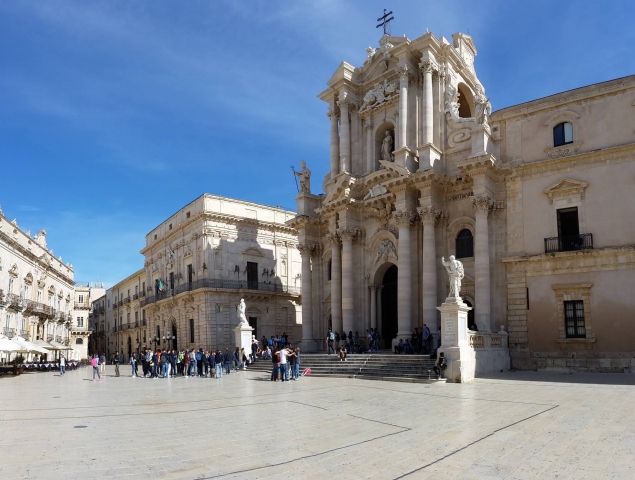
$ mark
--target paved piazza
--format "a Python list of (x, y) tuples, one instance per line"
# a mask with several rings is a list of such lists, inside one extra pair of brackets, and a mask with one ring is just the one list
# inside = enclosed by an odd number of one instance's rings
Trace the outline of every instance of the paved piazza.
[(124, 478), (128, 479), (297, 478), (333, 479), (384, 478), (632, 479), (635, 471), (635, 375), (508, 373), (467, 384), (418, 384), (329, 378), (307, 377), (285, 384), (271, 382), (258, 372), (239, 372), (221, 380), (193, 379), (154, 380), (114, 376), (110, 365), (104, 382), (90, 382), (91, 368), (67, 373), (63, 379), (56, 374), (32, 374), (0, 379), (1, 391), (0, 418), (1, 432), (0, 479), (79, 479)]

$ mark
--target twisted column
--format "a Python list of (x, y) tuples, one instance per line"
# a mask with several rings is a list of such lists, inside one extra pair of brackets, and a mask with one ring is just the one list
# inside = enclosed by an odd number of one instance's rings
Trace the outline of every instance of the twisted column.
[(328, 236), (332, 246), (331, 251), (331, 318), (333, 331), (341, 331), (342, 325), (342, 265), (340, 245), (340, 240), (338, 234), (332, 231)]
[(488, 218), (489, 212), (493, 206), (493, 200), (487, 195), (482, 195), (473, 199), (472, 203), (475, 213), (476, 220), (475, 231), (475, 244), (474, 248), (475, 262), (475, 320), (480, 331), (490, 331), (490, 300), (491, 296), (490, 285), (490, 263), (489, 248), (488, 225)]
[(398, 252), (398, 327), (397, 338), (409, 338), (412, 330), (412, 313), (411, 309), (412, 291), (411, 257), (410, 234), (410, 226), (415, 217), (415, 213), (411, 211), (403, 210), (395, 213), (394, 216), (399, 229)]
[(422, 254), (423, 256), (422, 281), (423, 279), (422, 300), (423, 322), (427, 324), (431, 331), (436, 333), (437, 329), (437, 269), (435, 235), (435, 224), (441, 212), (429, 206), (423, 207), (418, 210), (421, 221), (423, 225), (423, 249)]

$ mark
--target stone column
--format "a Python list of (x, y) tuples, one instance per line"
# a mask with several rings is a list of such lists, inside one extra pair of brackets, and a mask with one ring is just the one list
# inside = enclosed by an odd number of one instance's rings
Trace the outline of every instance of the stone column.
[(382, 306), (382, 295), (383, 285), (378, 285), (377, 288), (377, 323), (376, 328), (378, 328), (380, 332), (381, 334), (382, 332), (383, 323)]
[(431, 331), (436, 334), (438, 326), (437, 319), (437, 266), (435, 236), (435, 225), (440, 212), (431, 206), (419, 208), (419, 213), (423, 226), (423, 246), (422, 253), (423, 257), (422, 300), (423, 321), (427, 324)]
[(429, 61), (423, 61), (420, 65), (423, 75), (423, 103), (422, 116), (423, 134), (422, 145), (430, 144), (433, 143), (433, 101), (432, 78), (432, 74), (435, 69), (435, 65)]
[(413, 211), (403, 210), (395, 213), (396, 222), (399, 228), (398, 253), (398, 326), (397, 339), (404, 339), (409, 338), (412, 332), (412, 313), (411, 309), (412, 295), (412, 287), (410, 231), (410, 227), (415, 215)]
[(347, 171), (350, 173), (361, 174), (363, 170), (362, 164), (361, 147), (362, 143), (360, 131), (360, 124), (359, 117), (357, 113), (357, 107), (355, 103), (349, 103), (349, 115), (351, 128), (350, 135), (350, 151), (349, 168)]
[(370, 173), (374, 171), (375, 164), (373, 148), (373, 125), (370, 123), (366, 123), (365, 127), (366, 133), (366, 173)]
[(487, 195), (482, 195), (472, 200), (476, 218), (474, 254), (475, 256), (475, 320), (480, 331), (490, 331), (490, 264), (489, 249), (488, 226), (488, 218), (489, 212), (493, 205), (492, 199)]
[(354, 330), (354, 309), (353, 286), (353, 255), (352, 248), (353, 238), (358, 232), (354, 229), (349, 228), (339, 231), (342, 242), (342, 315), (343, 329), (345, 333)]
[(407, 112), (408, 90), (408, 82), (411, 71), (410, 67), (408, 65), (404, 65), (399, 69), (400, 77), (400, 86), (399, 109), (399, 127), (398, 148), (407, 147)]
[(370, 298), (371, 302), (370, 311), (370, 328), (377, 328), (377, 285), (373, 284), (369, 284), (370, 294)]
[(338, 234), (333, 232), (328, 235), (332, 245), (331, 254), (331, 307), (332, 327), (334, 331), (341, 331), (342, 325), (342, 267), (340, 245), (340, 240)]
[(313, 338), (312, 284), (311, 255), (316, 245), (308, 244), (301, 244), (297, 247), (300, 252), (302, 260), (302, 279), (301, 283), (302, 289), (302, 344), (313, 342)]
[(345, 100), (341, 100), (337, 102), (340, 109), (340, 146), (339, 150), (340, 158), (340, 172), (351, 172), (351, 142), (350, 135), (349, 112), (349, 103)]
[(333, 104), (327, 114), (330, 120), (331, 127), (330, 132), (330, 175), (333, 179), (339, 172), (339, 143), (338, 120), (339, 116), (337, 112), (335, 104)]

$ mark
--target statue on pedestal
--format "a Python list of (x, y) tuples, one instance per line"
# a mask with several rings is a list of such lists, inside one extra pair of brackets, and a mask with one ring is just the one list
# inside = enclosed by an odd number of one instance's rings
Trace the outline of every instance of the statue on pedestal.
[(239, 320), (240, 321), (239, 326), (242, 325), (249, 325), (248, 321), (246, 317), (246, 305), (244, 299), (241, 299), (241, 300), (237, 307), (237, 312)]
[(454, 256), (451, 255), (448, 262), (445, 262), (444, 257), (442, 257), (442, 264), (446, 269), (450, 278), (450, 292), (449, 297), (456, 297), (460, 298), (461, 280), (464, 276), (464, 270), (462, 262), (456, 260)]
[(300, 191), (304, 193), (310, 193), (310, 182), (311, 172), (306, 166), (306, 162), (303, 160), (300, 161), (301, 171), (295, 171), (294, 169), (294, 173), (299, 179), (300, 187)]

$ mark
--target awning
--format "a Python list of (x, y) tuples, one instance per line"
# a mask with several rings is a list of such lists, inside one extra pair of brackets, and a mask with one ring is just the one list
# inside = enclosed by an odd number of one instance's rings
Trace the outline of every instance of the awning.
[(54, 341), (50, 341), (52, 342), (48, 342), (53, 346), (56, 347), (57, 350), (72, 350), (71, 348), (67, 347), (67, 346)]
[(0, 337), (0, 351), (7, 352), (14, 352), (19, 351), (22, 347), (5, 337)]
[[(47, 350), (51, 350), (55, 351), (60, 349), (50, 343), (44, 341), (44, 340), (38, 339), (40, 340), (35, 340), (34, 344)], [(41, 353), (50, 353), (46, 351), (45, 351)]]
[(43, 354), (47, 354), (50, 352), (44, 348), (33, 343), (27, 341), (21, 337), (15, 337), (11, 339), (12, 342), (17, 344), (21, 346), (20, 352), (35, 352)]

